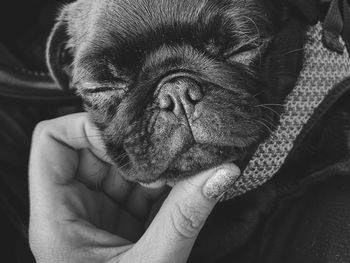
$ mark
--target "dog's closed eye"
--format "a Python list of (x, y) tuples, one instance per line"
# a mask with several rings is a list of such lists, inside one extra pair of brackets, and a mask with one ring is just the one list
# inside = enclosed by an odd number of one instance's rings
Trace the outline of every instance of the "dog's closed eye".
[(123, 95), (127, 90), (127, 84), (124, 80), (120, 79), (116, 79), (112, 84), (111, 82), (103, 83), (85, 82), (79, 85), (81, 88), (80, 92), (85, 95), (97, 93), (106, 92), (112, 91), (118, 95)]
[(248, 65), (252, 63), (255, 59), (257, 56), (261, 56), (265, 51), (267, 48), (270, 41), (269, 39), (259, 39), (258, 41), (254, 41), (246, 43), (241, 45), (235, 46), (227, 51), (223, 54), (224, 59), (230, 62), (242, 63), (243, 64)]

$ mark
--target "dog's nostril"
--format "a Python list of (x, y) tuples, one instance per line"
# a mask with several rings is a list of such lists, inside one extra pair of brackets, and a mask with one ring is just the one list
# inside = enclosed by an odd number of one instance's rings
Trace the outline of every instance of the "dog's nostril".
[(160, 88), (158, 95), (158, 105), (162, 110), (171, 111), (176, 115), (183, 114), (186, 112), (186, 114), (190, 114), (194, 111), (194, 107), (198, 102), (202, 100), (204, 96), (202, 92), (202, 88), (200, 84), (190, 79), (176, 79), (169, 81), (165, 82)]
[(174, 108), (175, 107), (173, 99), (169, 96), (171, 95), (164, 95), (160, 97), (159, 102), (159, 107), (162, 109), (172, 111)]
[(187, 98), (190, 102), (194, 104), (202, 100), (203, 96), (203, 95), (199, 87), (192, 87), (194, 88), (189, 88), (187, 91)]

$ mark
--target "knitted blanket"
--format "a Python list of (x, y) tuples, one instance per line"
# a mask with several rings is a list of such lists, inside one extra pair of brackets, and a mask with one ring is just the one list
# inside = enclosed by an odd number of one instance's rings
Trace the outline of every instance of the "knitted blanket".
[(305, 46), (303, 67), (295, 87), (291, 93), (287, 96), (284, 113), (281, 116), (279, 125), (272, 133), (267, 140), (260, 144), (252, 158), (238, 179), (234, 182), (227, 181), (227, 184), (233, 185), (223, 196), (221, 201), (228, 200), (254, 189), (261, 185), (273, 177), (279, 170), (286, 160), (298, 140), (303, 134), (310, 119), (314, 115), (319, 111), (321, 103), (329, 96), (337, 84), (346, 78), (350, 76), (350, 59), (349, 54), (346, 50), (342, 55), (331, 51), (324, 46), (321, 40), (322, 36), (322, 24), (318, 23), (317, 25), (310, 27), (307, 33), (307, 38)]

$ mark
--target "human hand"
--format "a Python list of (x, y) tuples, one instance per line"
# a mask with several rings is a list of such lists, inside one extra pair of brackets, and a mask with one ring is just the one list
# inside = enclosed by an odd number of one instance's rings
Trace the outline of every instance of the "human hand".
[(30, 224), (29, 231), (30, 245), (37, 262), (53, 263), (60, 262), (110, 262), (152, 262), (156, 263), (171, 262), (186, 262), (195, 241), (206, 219), (217, 202), (217, 198), (229, 187), (222, 185), (223, 180), (233, 180), (239, 176), (239, 170), (234, 164), (226, 164), (181, 181), (174, 186), (150, 225), (145, 227), (152, 216), (152, 207), (167, 191), (167, 187), (152, 189), (129, 183), (122, 178), (115, 167), (109, 161), (96, 129), (90, 122), (86, 113), (79, 113), (44, 122), (38, 125), (33, 136), (29, 170), (30, 194)]

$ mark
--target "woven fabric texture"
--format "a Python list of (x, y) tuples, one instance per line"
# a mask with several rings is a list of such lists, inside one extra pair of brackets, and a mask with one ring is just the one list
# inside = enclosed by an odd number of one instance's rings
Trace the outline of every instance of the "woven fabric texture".
[(322, 23), (316, 25), (308, 29), (304, 53), (304, 64), (295, 87), (287, 98), (284, 112), (281, 116), (279, 125), (272, 133), (266, 141), (259, 145), (254, 155), (236, 182), (227, 182), (227, 184), (233, 185), (223, 196), (221, 201), (228, 200), (254, 189), (261, 185), (270, 179), (276, 174), (283, 164), (291, 151), (298, 136), (310, 118), (335, 85), (350, 75), (350, 60), (348, 52), (344, 52), (342, 55), (331, 51), (324, 47), (321, 40), (322, 36)]

